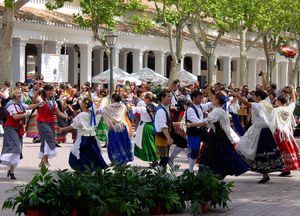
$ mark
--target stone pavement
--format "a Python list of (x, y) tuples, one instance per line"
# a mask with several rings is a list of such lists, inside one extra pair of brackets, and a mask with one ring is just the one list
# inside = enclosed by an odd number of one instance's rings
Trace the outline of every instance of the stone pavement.
[[(235, 186), (231, 195), (232, 203), (229, 204), (229, 209), (213, 209), (206, 215), (213, 216), (225, 216), (229, 215), (240, 216), (295, 216), (300, 215), (300, 171), (294, 171), (291, 177), (282, 178), (277, 176), (279, 173), (271, 174), (271, 181), (263, 186), (256, 183), (261, 177), (260, 175), (252, 172), (249, 172), (239, 177), (227, 177), (226, 181), (235, 181)], [(33, 173), (37, 172), (38, 170), (39, 159), (37, 158), (39, 150), (39, 144), (35, 144), (31, 143), (31, 139), (25, 139), (24, 148), (23, 150), (24, 158), (16, 169), (15, 173), (17, 180), (13, 181), (5, 177), (7, 170), (5, 166), (0, 166), (0, 201), (1, 207), (4, 200), (13, 194), (7, 191), (20, 184), (24, 184), (30, 180)], [(62, 148), (58, 148), (58, 157), (50, 160), (51, 165), (50, 170), (69, 168), (67, 161), (71, 144), (67, 143), (62, 145)], [(185, 152), (183, 152), (174, 161), (180, 165), (180, 170), (186, 169), (188, 165)], [(144, 167), (148, 166), (148, 164), (137, 159), (131, 164)], [(5, 210), (5, 211), (0, 210), (0, 216), (10, 216), (14, 215), (13, 212)], [(109, 162), (106, 150), (102, 148), (103, 155), (106, 161)], [(2, 137), (0, 140), (0, 150), (2, 147)]]

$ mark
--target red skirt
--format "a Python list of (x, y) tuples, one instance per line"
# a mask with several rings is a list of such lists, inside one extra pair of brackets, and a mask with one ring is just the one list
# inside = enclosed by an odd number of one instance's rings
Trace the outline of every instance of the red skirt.
[(284, 171), (287, 171), (300, 169), (300, 154), (297, 142), (296, 141), (292, 134), (289, 134), (284, 131), (280, 131), (279, 129), (276, 129), (274, 136), (275, 139), (281, 153), (282, 159), (284, 163), (285, 166)]

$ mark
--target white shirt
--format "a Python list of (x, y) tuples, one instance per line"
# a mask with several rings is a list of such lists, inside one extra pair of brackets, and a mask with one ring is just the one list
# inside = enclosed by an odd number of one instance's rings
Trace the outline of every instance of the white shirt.
[[(161, 108), (159, 109), (158, 109), (155, 116), (155, 120), (154, 123), (156, 132), (160, 133), (161, 131), (162, 133), (163, 128), (168, 128), (167, 121), (166, 112)], [(164, 107), (167, 111), (169, 115), (169, 107), (164, 106)]]
[(9, 88), (5, 90), (2, 89), (1, 92), (3, 92), (4, 96), (4, 97), (1, 98), (5, 99), (9, 98)]
[(72, 125), (71, 123), (72, 128), (77, 129), (80, 135), (81, 134), (83, 136), (95, 136), (96, 134), (95, 130), (98, 124), (101, 117), (102, 116), (98, 115), (96, 117), (96, 126), (90, 126), (90, 116), (91, 114), (87, 112), (80, 112), (73, 120)]
[(172, 97), (171, 104), (173, 106), (175, 106), (178, 102), (178, 96), (176, 92), (171, 92)]
[(197, 116), (193, 108), (189, 107), (187, 110), (186, 116), (187, 114), (187, 120), (193, 123), (199, 123), (203, 122), (203, 111), (206, 111), (212, 108), (213, 106), (214, 105), (210, 102), (203, 104), (201, 104), (197, 105), (193, 104), (195, 107), (199, 114), (199, 119)]
[(145, 102), (144, 101), (140, 101), (140, 103), (139, 101), (136, 107), (132, 107), (133, 114), (138, 113), (140, 114), (141, 121), (144, 122), (152, 122), (152, 120), (150, 116), (147, 111)]
[(15, 104), (13, 103), (9, 105), (8, 104), (7, 111), (11, 117), (14, 114), (16, 114), (26, 111), (27, 108), (28, 110), (28, 105), (27, 105), (23, 103), (21, 104), (22, 106), (21, 108), (19, 104)]

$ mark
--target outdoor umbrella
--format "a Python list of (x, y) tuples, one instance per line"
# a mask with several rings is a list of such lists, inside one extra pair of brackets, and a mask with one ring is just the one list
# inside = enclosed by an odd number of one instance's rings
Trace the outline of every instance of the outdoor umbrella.
[(168, 81), (168, 79), (162, 75), (146, 67), (132, 74), (131, 75), (131, 76), (136, 78), (142, 81), (149, 82), (151, 82), (158, 85), (163, 85), (167, 83)]
[(178, 77), (179, 81), (183, 83), (184, 85), (188, 85), (192, 84), (197, 81), (197, 76), (187, 71), (183, 70), (179, 72), (178, 73)]
[[(140, 83), (142, 82), (138, 79), (134, 77), (130, 76), (130, 74), (121, 69), (117, 67), (114, 67), (113, 70), (113, 75), (115, 84), (119, 84), (124, 85), (126, 81), (128, 81), (136, 83), (138, 85), (142, 84)], [(107, 70), (97, 75), (92, 78), (92, 82), (94, 83), (109, 84), (110, 80), (110, 69)]]

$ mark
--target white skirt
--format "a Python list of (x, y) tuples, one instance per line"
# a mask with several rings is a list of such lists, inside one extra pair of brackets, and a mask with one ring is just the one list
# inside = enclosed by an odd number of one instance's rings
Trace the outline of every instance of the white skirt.
[(1, 155), (0, 160), (2, 165), (11, 166), (17, 166), (20, 161), (20, 154), (10, 153), (6, 153)]
[(45, 140), (44, 152), (39, 152), (39, 154), (38, 158), (41, 159), (45, 156), (48, 156), (49, 160), (50, 159), (54, 157), (57, 156), (57, 152), (56, 149), (52, 150), (50, 148), (47, 142)]

